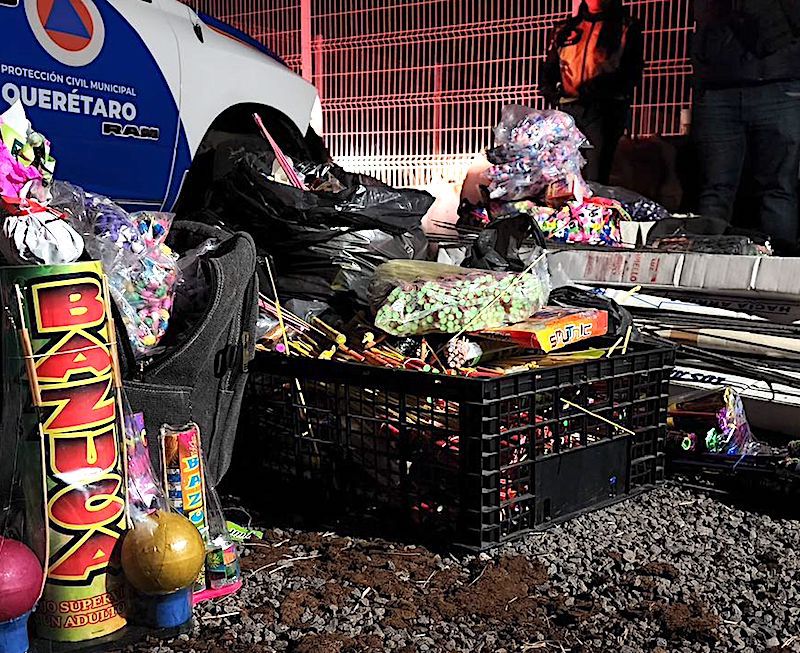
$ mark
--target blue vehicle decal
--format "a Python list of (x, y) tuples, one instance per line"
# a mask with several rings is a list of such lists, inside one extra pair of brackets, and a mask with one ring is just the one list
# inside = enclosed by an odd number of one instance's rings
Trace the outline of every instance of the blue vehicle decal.
[(57, 160), (56, 177), (129, 204), (156, 206), (173, 202), (184, 170), (188, 167), (191, 158), (185, 135), (179, 121), (179, 110), (164, 74), (136, 30), (105, 0), (22, 0), (16, 8), (0, 7), (5, 43), (0, 60), (0, 111), (5, 110), (5, 103), (22, 102), (34, 127), (52, 141), (53, 154)]

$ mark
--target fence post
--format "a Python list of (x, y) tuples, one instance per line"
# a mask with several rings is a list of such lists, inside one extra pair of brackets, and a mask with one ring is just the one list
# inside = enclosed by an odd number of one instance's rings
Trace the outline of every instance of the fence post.
[(313, 62), (312, 53), (312, 13), (311, 0), (301, 0), (300, 5), (301, 47), (301, 74), (307, 81), (311, 82), (313, 73), (312, 66)]

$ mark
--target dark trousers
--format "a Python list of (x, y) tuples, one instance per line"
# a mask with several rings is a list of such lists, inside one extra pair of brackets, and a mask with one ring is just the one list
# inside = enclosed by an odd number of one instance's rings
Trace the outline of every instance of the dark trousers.
[(795, 244), (798, 236), (798, 175), (800, 171), (800, 81), (774, 83), (752, 87), (696, 91), (693, 112), (693, 136), (698, 148), (702, 173), (702, 187), (699, 210), (702, 215), (730, 222), (746, 156), (749, 152), (760, 206), (758, 221), (748, 226), (768, 234), (778, 243)]
[(574, 117), (577, 126), (588, 139), (593, 148), (582, 151), (587, 163), (583, 170), (584, 179), (608, 185), (617, 147), (628, 123), (630, 112), (630, 104), (622, 101), (605, 101), (588, 104), (578, 102), (561, 105), (560, 109)]

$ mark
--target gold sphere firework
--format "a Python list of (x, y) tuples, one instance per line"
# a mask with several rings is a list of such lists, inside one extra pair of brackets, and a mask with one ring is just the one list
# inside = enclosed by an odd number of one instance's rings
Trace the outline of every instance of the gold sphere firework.
[(199, 531), (188, 519), (177, 513), (158, 511), (136, 524), (125, 536), (122, 546), (122, 567), (131, 585), (144, 594), (167, 594), (191, 585), (202, 568), (205, 558), (205, 546)]

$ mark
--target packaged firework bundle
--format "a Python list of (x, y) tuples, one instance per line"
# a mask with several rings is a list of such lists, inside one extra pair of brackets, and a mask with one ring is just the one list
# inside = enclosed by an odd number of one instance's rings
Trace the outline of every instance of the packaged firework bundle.
[(195, 423), (179, 426), (162, 425), (160, 439), (164, 478), (164, 485), (170, 507), (187, 517), (201, 534), (206, 547), (205, 564), (194, 584), (195, 603), (234, 592), (241, 586), (239, 559), (235, 543), (228, 533), (218, 496), (213, 483), (208, 478), (201, 446), (200, 429)]
[(491, 181), (489, 191), (492, 199), (514, 200), (528, 198), (537, 198), (549, 192), (552, 197), (565, 194), (553, 187), (569, 188), (569, 195), (573, 197), (587, 197), (592, 194), (581, 175), (581, 169), (585, 162), (579, 150), (589, 144), (585, 137), (576, 126), (573, 117), (560, 111), (541, 111), (522, 106), (509, 106), (504, 108), (501, 120), (495, 129), (495, 147), (486, 154), (493, 165), (487, 173)]
[(598, 197), (590, 197), (579, 202), (577, 201), (556, 208), (549, 206), (541, 206), (537, 201), (527, 200), (492, 204), (492, 214), (496, 217), (506, 217), (520, 215), (527, 215), (533, 217), (546, 239), (556, 242), (589, 245), (602, 245), (616, 247), (622, 245), (621, 222), (629, 221), (630, 217), (620, 203), (615, 200)]
[(530, 316), (546, 303), (550, 288), (549, 278), (545, 265), (534, 266), (532, 270), (518, 274), (485, 271), (427, 262), (392, 261), (378, 268), (371, 284), (371, 298), (374, 306), (378, 306), (375, 321), (376, 327), (396, 336), (419, 335), (430, 333), (457, 333), (468, 330), (480, 330), (518, 322)]
[(751, 431), (742, 400), (738, 392), (730, 387), (701, 393), (676, 403), (669, 408), (668, 428), (674, 434), (681, 434), (681, 448), (688, 453), (705, 453), (735, 456), (753, 454), (757, 453), (761, 445)]
[(524, 321), (512, 325), (480, 330), (477, 335), (487, 338), (511, 342), (522, 348), (536, 350), (548, 353), (578, 342), (608, 334), (608, 312), (597, 309), (574, 309), (555, 307), (546, 307)]

